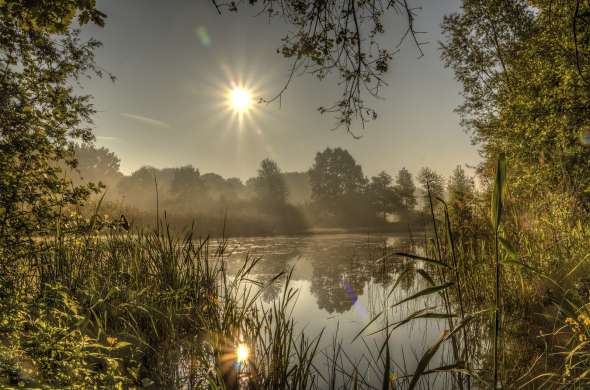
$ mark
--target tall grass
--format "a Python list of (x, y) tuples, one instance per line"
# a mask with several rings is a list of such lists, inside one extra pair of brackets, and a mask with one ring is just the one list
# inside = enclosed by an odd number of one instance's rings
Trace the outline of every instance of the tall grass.
[[(45, 304), (48, 297), (76, 308), (76, 329), (107, 357), (117, 362), (117, 377), (122, 385), (144, 386), (148, 384), (161, 388), (199, 388), (208, 385), (224, 388), (236, 387), (238, 378), (233, 375), (236, 346), (241, 342), (248, 344), (254, 352), (248, 366), (250, 386), (265, 388), (311, 388), (314, 383), (311, 363), (318, 340), (294, 336), (288, 308), (294, 304), (295, 293), (287, 286), (281, 300), (271, 309), (263, 308), (258, 300), (263, 287), (247, 277), (259, 259), (249, 257), (232, 277), (226, 272), (226, 241), (211, 242), (208, 238), (198, 240), (190, 230), (181, 239), (172, 234), (168, 226), (163, 224), (154, 232), (129, 232), (116, 228), (104, 233), (72, 236), (61, 236), (39, 243), (40, 250), (19, 263), (17, 267), (27, 272), (17, 274), (28, 279), (19, 285), (25, 288), (5, 292), (10, 297), (27, 297), (26, 304), (19, 306), (28, 317), (39, 310), (37, 302)], [(26, 362), (42, 353), (54, 354), (52, 347), (39, 340), (28, 348), (28, 355), (16, 360), (13, 378), (7, 380), (33, 384), (50, 383), (57, 387), (69, 385), (59, 367), (42, 367), (31, 378), (23, 373)], [(27, 329), (13, 329), (14, 338), (28, 338)], [(52, 314), (45, 325), (52, 328)], [(85, 364), (91, 364), (88, 357), (81, 357)], [(108, 349), (117, 344), (116, 350)]]
[[(290, 284), (291, 273), (279, 274), (263, 285), (250, 276), (260, 259), (248, 256), (236, 270), (228, 271), (228, 241), (195, 237), (193, 228), (181, 236), (174, 234), (164, 220), (154, 231), (128, 231), (116, 225), (100, 232), (94, 231), (77, 234), (61, 234), (38, 242), (39, 250), (16, 263), (12, 274), (4, 271), (3, 276), (11, 277), (19, 287), (12, 287), (3, 294), (0, 323), (5, 324), (2, 340), (4, 346), (0, 354), (0, 373), (11, 372), (0, 379), (4, 385), (45, 386), (56, 388), (77, 386), (162, 388), (275, 389), (335, 389), (353, 382), (358, 389), (370, 389), (373, 385), (358, 372), (353, 375), (346, 367), (339, 340), (333, 339), (333, 353), (318, 350), (323, 334), (310, 335), (297, 331), (291, 314), (298, 293)], [(260, 296), (278, 277), (287, 279), (282, 295), (268, 306), (261, 303)], [(390, 357), (380, 355), (372, 360), (372, 369), (379, 371), (383, 384), (391, 388)], [(241, 343), (250, 349), (247, 361), (238, 361), (236, 351)], [(72, 354), (65, 365), (54, 362)], [(72, 375), (70, 370), (73, 363), (81, 375)], [(67, 342), (61, 338), (62, 333), (71, 335)], [(27, 367), (32, 364), (36, 368), (30, 374)], [(322, 356), (327, 364), (319, 368)], [(384, 353), (389, 354), (387, 344)]]

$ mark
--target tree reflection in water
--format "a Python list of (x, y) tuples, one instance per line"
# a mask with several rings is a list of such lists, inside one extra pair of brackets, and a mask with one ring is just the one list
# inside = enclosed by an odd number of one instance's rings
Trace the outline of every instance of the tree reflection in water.
[[(367, 339), (370, 345), (383, 345), (383, 332), (377, 331), (386, 324), (401, 320), (417, 310), (436, 306), (441, 303), (437, 295), (391, 307), (396, 303), (426, 286), (425, 280), (410, 270), (416, 265), (392, 254), (397, 251), (415, 251), (406, 240), (384, 235), (340, 234), (292, 237), (250, 238), (230, 241), (229, 247), (234, 251), (228, 262), (230, 272), (241, 265), (245, 256), (262, 257), (249, 276), (265, 286), (261, 296), (263, 304), (269, 305), (284, 292), (287, 276), (292, 271), (289, 287), (299, 288), (299, 296), (293, 311), (293, 317), (299, 328), (312, 338), (324, 330), (323, 347), (328, 348), (335, 337), (348, 344), (346, 353), (351, 359), (350, 363), (356, 367), (357, 362), (367, 365), (366, 353), (376, 353), (367, 350), (362, 342), (350, 344), (355, 336), (375, 315), (388, 308), (386, 316), (372, 325), (367, 334), (376, 332)], [(406, 327), (398, 328), (390, 340), (393, 361), (401, 372), (414, 372), (418, 359), (439, 337), (446, 325), (443, 321), (433, 319), (429, 320), (418, 320)], [(439, 360), (449, 352), (442, 348)], [(437, 376), (433, 375), (425, 380), (429, 381)]]
[[(352, 235), (328, 235), (293, 237), (263, 238), (251, 238), (233, 241), (234, 252), (230, 259), (230, 266), (237, 267), (246, 255), (262, 257), (252, 273), (255, 279), (266, 286), (262, 295), (263, 302), (272, 302), (282, 291), (288, 272), (294, 267), (292, 281), (310, 281), (309, 292), (315, 297), (317, 307), (331, 314), (349, 311), (364, 292), (366, 286), (370, 282), (387, 288), (392, 285), (398, 274), (411, 265), (399, 258), (386, 256), (394, 249), (398, 250), (408, 243), (396, 240), (395, 247), (391, 247), (391, 237), (378, 235), (374, 237)], [(397, 287), (406, 292), (414, 286), (414, 273), (407, 271)], [(270, 283), (280, 273), (284, 275)]]

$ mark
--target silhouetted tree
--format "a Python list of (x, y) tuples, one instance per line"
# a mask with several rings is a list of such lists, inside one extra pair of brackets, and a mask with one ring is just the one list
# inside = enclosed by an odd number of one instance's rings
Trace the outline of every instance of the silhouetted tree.
[(206, 173), (201, 176), (201, 180), (207, 191), (213, 198), (217, 198), (222, 195), (225, 191), (226, 187), (226, 183), (225, 179), (221, 176), (215, 173)]
[(431, 213), (428, 197), (428, 187), (430, 188), (430, 192), (435, 212), (438, 208), (439, 203), (435, 198), (444, 198), (444, 180), (442, 176), (429, 168), (426, 167), (421, 169), (418, 176), (418, 180), (421, 185), (423, 197), (422, 209), (424, 213), (429, 214)]
[(312, 167), (309, 172), (312, 189), (312, 199), (319, 201), (326, 201), (328, 202), (338, 200), (345, 196), (349, 195), (362, 193), (368, 181), (363, 174), (362, 168), (346, 150), (339, 148), (332, 149), (328, 148), (321, 152), (317, 153)]
[(287, 172), (283, 174), (288, 193), (287, 201), (294, 205), (303, 205), (311, 200), (311, 187), (309, 173), (307, 172)]
[(240, 179), (235, 177), (233, 178), (229, 178), (225, 180), (225, 186), (224, 197), (225, 201), (230, 202), (237, 202), (240, 198), (244, 198), (244, 191), (245, 187)]
[(399, 209), (399, 204), (400, 204), (398, 196), (392, 184), (393, 181), (391, 176), (383, 171), (376, 176), (372, 177), (367, 190), (367, 194), (375, 210), (383, 215), (385, 221), (387, 217), (387, 213), (393, 213)]
[(310, 180), (312, 189), (312, 199), (327, 218), (342, 217), (348, 213), (351, 217), (354, 212), (365, 206), (362, 213), (366, 219), (366, 214), (370, 213), (364, 193), (367, 185), (367, 180), (363, 173), (362, 168), (346, 150), (339, 148), (329, 148), (317, 153), (312, 167), (309, 171)]
[(396, 180), (395, 190), (400, 200), (402, 210), (406, 213), (408, 213), (414, 210), (416, 206), (417, 202), (415, 192), (416, 194), (416, 188), (411, 174), (406, 168), (402, 168), (398, 173)]
[(254, 181), (256, 195), (261, 204), (266, 208), (274, 208), (282, 206), (286, 204), (287, 194), (286, 184), (279, 168), (276, 162), (268, 158), (261, 161), (257, 176)]
[[(124, 202), (128, 203), (138, 208), (146, 210), (155, 211), (156, 205), (156, 181), (158, 178), (158, 171), (156, 168), (148, 166), (143, 166), (129, 176), (124, 177), (119, 183), (117, 188), (122, 197)], [(159, 183), (159, 185), (159, 191), (161, 188)], [(163, 194), (157, 194), (160, 196)]]
[(447, 188), (449, 212), (450, 212), (452, 221), (455, 226), (455, 231), (462, 233), (468, 232), (473, 218), (473, 211), (475, 199), (475, 190), (473, 178), (468, 177), (462, 167), (458, 165), (453, 172), (453, 174), (449, 179)]
[(180, 196), (184, 198), (188, 196), (196, 196), (195, 191), (199, 190), (202, 185), (200, 178), (200, 172), (191, 165), (180, 167), (175, 169), (170, 189), (172, 193)]
[(197, 209), (199, 201), (204, 199), (206, 197), (205, 188), (201, 180), (199, 170), (190, 165), (189, 165), (174, 169), (174, 171), (170, 187), (170, 191), (171, 195), (177, 203), (177, 207), (187, 211), (194, 211)]
[[(120, 167), (120, 160), (115, 154), (104, 147), (98, 148), (92, 145), (86, 144), (76, 145), (74, 150), (77, 163), (76, 168), (72, 170), (71, 176), (74, 183), (79, 184), (83, 182), (101, 183), (109, 187), (115, 186), (122, 177), (122, 173), (119, 171)], [(67, 170), (65, 163), (63, 169)]]

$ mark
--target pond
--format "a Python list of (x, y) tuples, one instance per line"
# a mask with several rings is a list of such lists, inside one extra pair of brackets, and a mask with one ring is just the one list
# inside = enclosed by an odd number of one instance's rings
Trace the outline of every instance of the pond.
[[(293, 308), (292, 315), (298, 330), (304, 330), (307, 336), (315, 336), (324, 331), (320, 345), (320, 361), (316, 366), (321, 370), (323, 361), (333, 354), (334, 340), (340, 340), (342, 347), (342, 366), (352, 371), (352, 366), (357, 367), (371, 385), (380, 388), (383, 377), (383, 353), (379, 356), (386, 332), (380, 331), (387, 323), (392, 324), (404, 319), (418, 310), (427, 308), (437, 312), (444, 312), (444, 306), (440, 294), (433, 294), (395, 305), (404, 299), (429, 286), (428, 282), (416, 272), (403, 272), (409, 268), (421, 268), (423, 264), (392, 255), (394, 251), (419, 252), (420, 248), (402, 236), (379, 234), (320, 234), (320, 235), (235, 239), (228, 242), (230, 273), (235, 271), (247, 256), (262, 257), (250, 274), (252, 278), (267, 285), (260, 297), (266, 306), (282, 294), (287, 278), (283, 277), (273, 283), (269, 283), (278, 273), (293, 273), (288, 284), (298, 290), (297, 300)], [(424, 353), (441, 335), (449, 326), (446, 318), (415, 319), (394, 330), (390, 336), (389, 343), (392, 361), (391, 370), (398, 383), (404, 383), (404, 377), (412, 374)], [(433, 374), (422, 377), (418, 388), (441, 389), (452, 387), (450, 374)], [(430, 369), (454, 362), (451, 356), (450, 345), (445, 342), (431, 362)], [(363, 336), (354, 340), (356, 335), (378, 314), (382, 312), (388, 309), (363, 332)]]

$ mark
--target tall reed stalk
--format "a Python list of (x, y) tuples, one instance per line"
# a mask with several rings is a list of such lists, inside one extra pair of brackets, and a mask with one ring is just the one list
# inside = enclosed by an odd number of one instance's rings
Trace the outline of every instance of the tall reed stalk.
[[(443, 259), (438, 231), (431, 190), (429, 181), (427, 184), (427, 192), (433, 227), (434, 235), (435, 235), (436, 251), (439, 261), (443, 262)], [(454, 328), (453, 319), (451, 312), (451, 306), (448, 291), (445, 289), (442, 293), (442, 297), (445, 305), (445, 309), (448, 315), (449, 330)], [(459, 359), (459, 348), (455, 337), (452, 337), (451, 342), (456, 359)], [(447, 282), (446, 279), (443, 268), (437, 267), (437, 271), (439, 272), (439, 276), (443, 283)], [(457, 380), (461, 390), (463, 387), (463, 379), (461, 373), (457, 373)], [(462, 319), (464, 319), (463, 311), (462, 313)]]
[(499, 371), (499, 345), (501, 317), (501, 268), (499, 248), (500, 237), (499, 232), (504, 203), (504, 198), (506, 179), (506, 162), (505, 157), (502, 153), (497, 161), (494, 189), (491, 202), (492, 220), (492, 224), (494, 229), (495, 263), (495, 299), (494, 322), (493, 377), (493, 381), (494, 389), (498, 389), (500, 384)]

